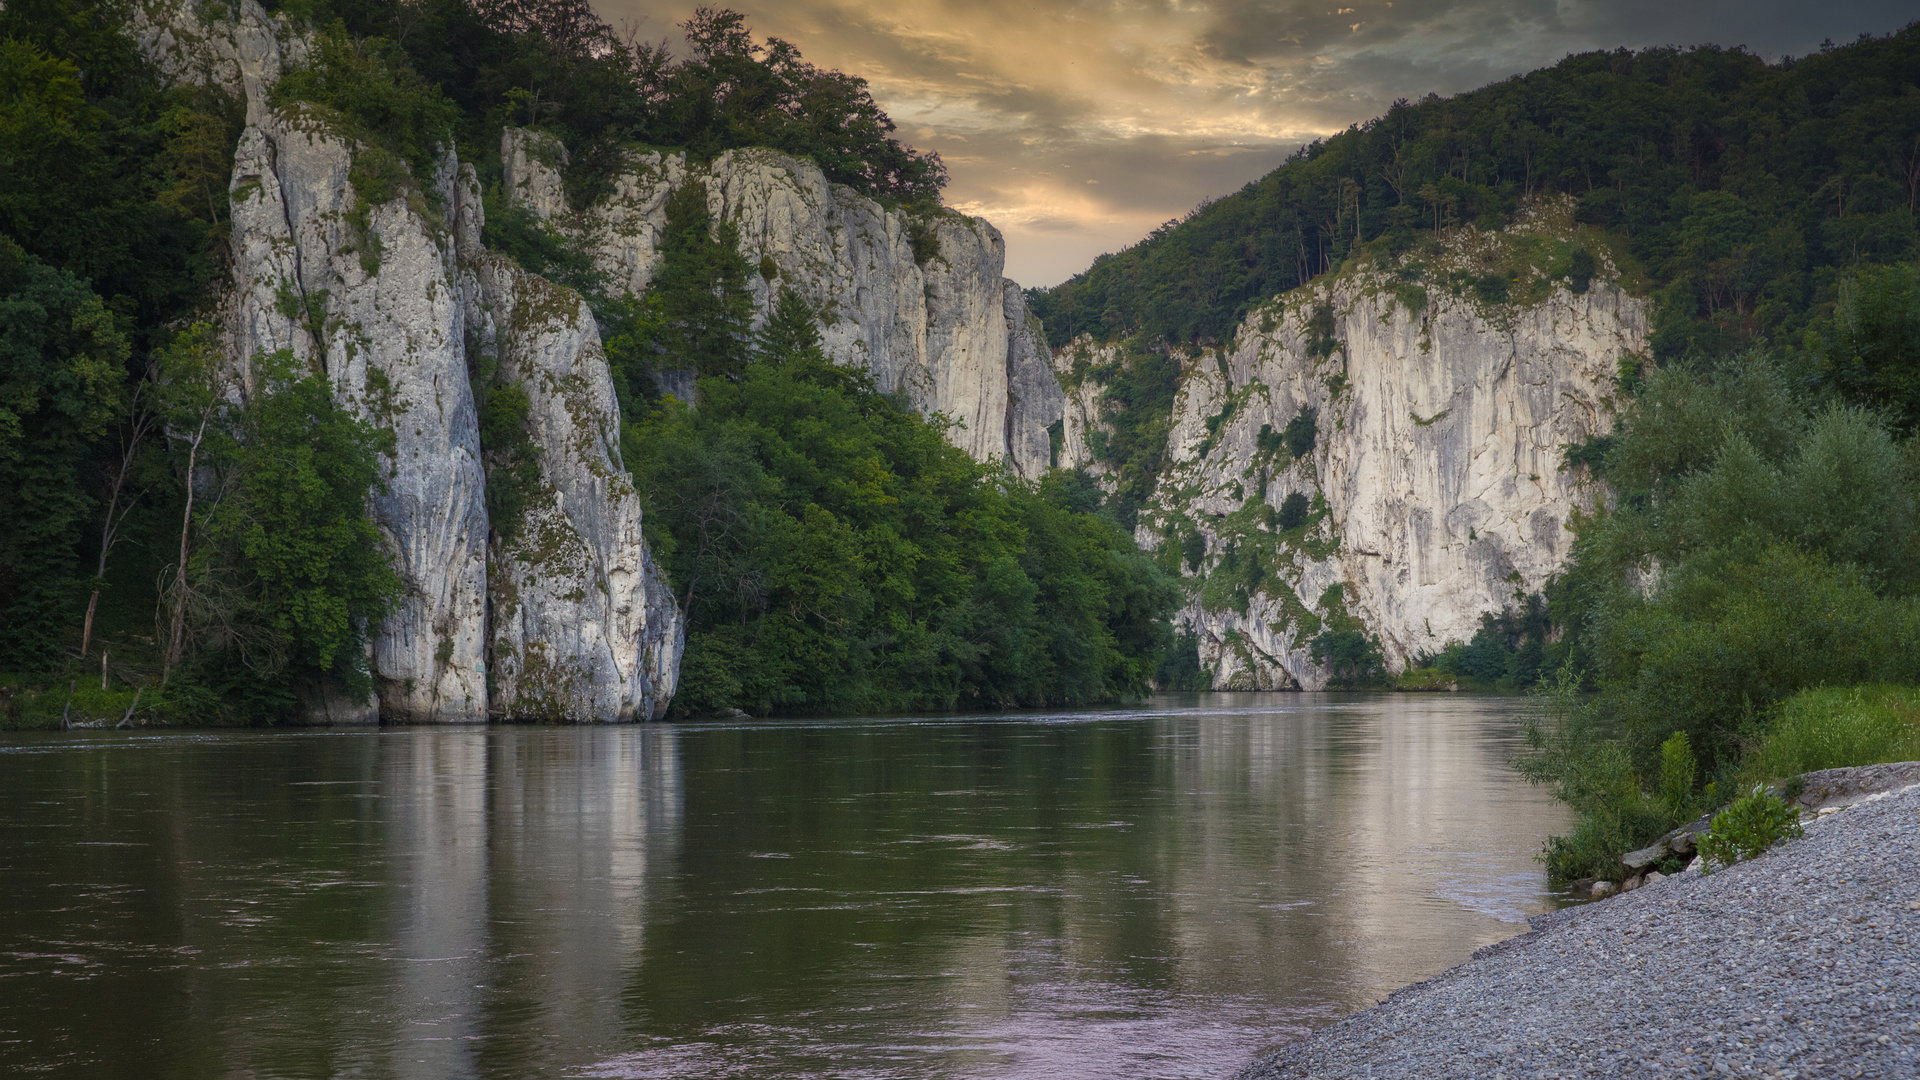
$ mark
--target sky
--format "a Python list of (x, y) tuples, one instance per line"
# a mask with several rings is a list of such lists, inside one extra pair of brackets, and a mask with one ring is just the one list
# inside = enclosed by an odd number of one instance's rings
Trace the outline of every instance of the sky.
[[(1050, 286), (1086, 268), (1097, 255), (1131, 246), (1157, 226), (1269, 172), (1300, 145), (1378, 115), (1397, 98), (1461, 92), (1595, 49), (1710, 43), (1747, 48), (1771, 60), (1898, 28), (1920, 15), (1914, 0), (712, 0), (742, 13), (756, 36), (789, 40), (810, 62), (863, 77), (907, 144), (940, 153), (950, 172), (947, 205), (991, 220), (1008, 240), (1007, 275), (1025, 285)], [(679, 43), (676, 27), (695, 7), (689, 0), (592, 0), (604, 18), (646, 40)]]

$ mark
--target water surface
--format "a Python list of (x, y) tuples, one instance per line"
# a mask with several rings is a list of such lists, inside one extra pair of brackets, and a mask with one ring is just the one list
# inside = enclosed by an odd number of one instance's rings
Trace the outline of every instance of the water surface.
[(1518, 740), (1516, 701), (1458, 696), (1226, 695), (1164, 697), (1141, 709), (1042, 715), (627, 727), (0, 736), (0, 1073), (83, 1077), (929, 1077), (1226, 1077), (1251, 1055), (1463, 960), (1476, 948), (1515, 934), (1549, 902), (1534, 852), (1565, 817), (1504, 767)]

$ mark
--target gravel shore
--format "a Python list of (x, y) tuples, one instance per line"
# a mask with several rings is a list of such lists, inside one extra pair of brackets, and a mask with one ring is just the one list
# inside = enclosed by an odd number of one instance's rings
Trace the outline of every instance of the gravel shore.
[(1656, 1076), (1920, 1077), (1920, 795), (1920, 787), (1908, 786), (1806, 821), (1806, 835), (1753, 860), (1705, 876), (1693, 869), (1617, 897), (1536, 918), (1529, 933), (1480, 951), (1471, 961), (1393, 996), (1243, 1069), (1236, 1080), (1363, 1077), (1476, 1078)]

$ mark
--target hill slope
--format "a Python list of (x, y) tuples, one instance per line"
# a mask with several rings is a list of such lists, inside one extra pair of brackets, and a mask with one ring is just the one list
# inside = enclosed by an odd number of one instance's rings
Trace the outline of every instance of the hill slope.
[(1099, 259), (1085, 272), (1030, 299), (1056, 347), (1084, 333), (1103, 340), (1139, 332), (1171, 342), (1225, 341), (1255, 304), (1327, 273), (1364, 247), (1398, 254), (1428, 235), (1462, 223), (1504, 225), (1529, 196), (1558, 191), (1577, 199), (1579, 220), (1622, 236), (1659, 300), (1652, 345), (1657, 358), (1721, 351), (1800, 329), (1815, 306), (1830, 300), (1838, 267), (1912, 258), (1920, 165), (1920, 23), (1897, 32), (1770, 65), (1749, 53), (1712, 46), (1590, 53), (1456, 97), (1397, 102), (1384, 116), (1307, 147), (1269, 175), (1162, 228), (1136, 247)]

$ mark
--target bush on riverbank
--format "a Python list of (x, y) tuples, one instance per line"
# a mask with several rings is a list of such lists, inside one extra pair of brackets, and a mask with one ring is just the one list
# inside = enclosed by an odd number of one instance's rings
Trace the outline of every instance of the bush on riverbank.
[(1697, 761), (1692, 800), (1815, 768), (1865, 764), (1920, 755), (1898, 714), (1912, 702), (1887, 686), (1920, 684), (1920, 442), (1907, 415), (1833, 377), (1832, 339), (1845, 336), (1852, 351), (1876, 355), (1895, 348), (1903, 321), (1875, 308), (1914, 299), (1898, 291), (1847, 288), (1835, 310), (1819, 317), (1803, 349), (1753, 353), (1720, 363), (1676, 364), (1641, 377), (1602, 453), (1579, 458), (1610, 490), (1610, 504), (1576, 520), (1574, 558), (1546, 592), (1563, 675), (1519, 768), (1582, 813), (1581, 822), (1543, 854), (1554, 879), (1624, 877), (1619, 854), (1644, 845), (1705, 807), (1681, 808), (1660, 782), (1663, 746), (1682, 733)]
[[(133, 705), (136, 694), (135, 688), (102, 689), (97, 676), (74, 680), (70, 685), (52, 685), (44, 679), (33, 679), (17, 674), (0, 675), (0, 730), (40, 730), (61, 728), (64, 720), (68, 725), (108, 726), (119, 721)], [(142, 709), (156, 702), (156, 694), (141, 694), (140, 702)]]
[(1737, 799), (1713, 817), (1710, 830), (1698, 838), (1698, 846), (1703, 873), (1759, 856), (1784, 839), (1798, 838), (1804, 835), (1799, 819), (1799, 811), (1762, 785), (1754, 785), (1749, 793)]

